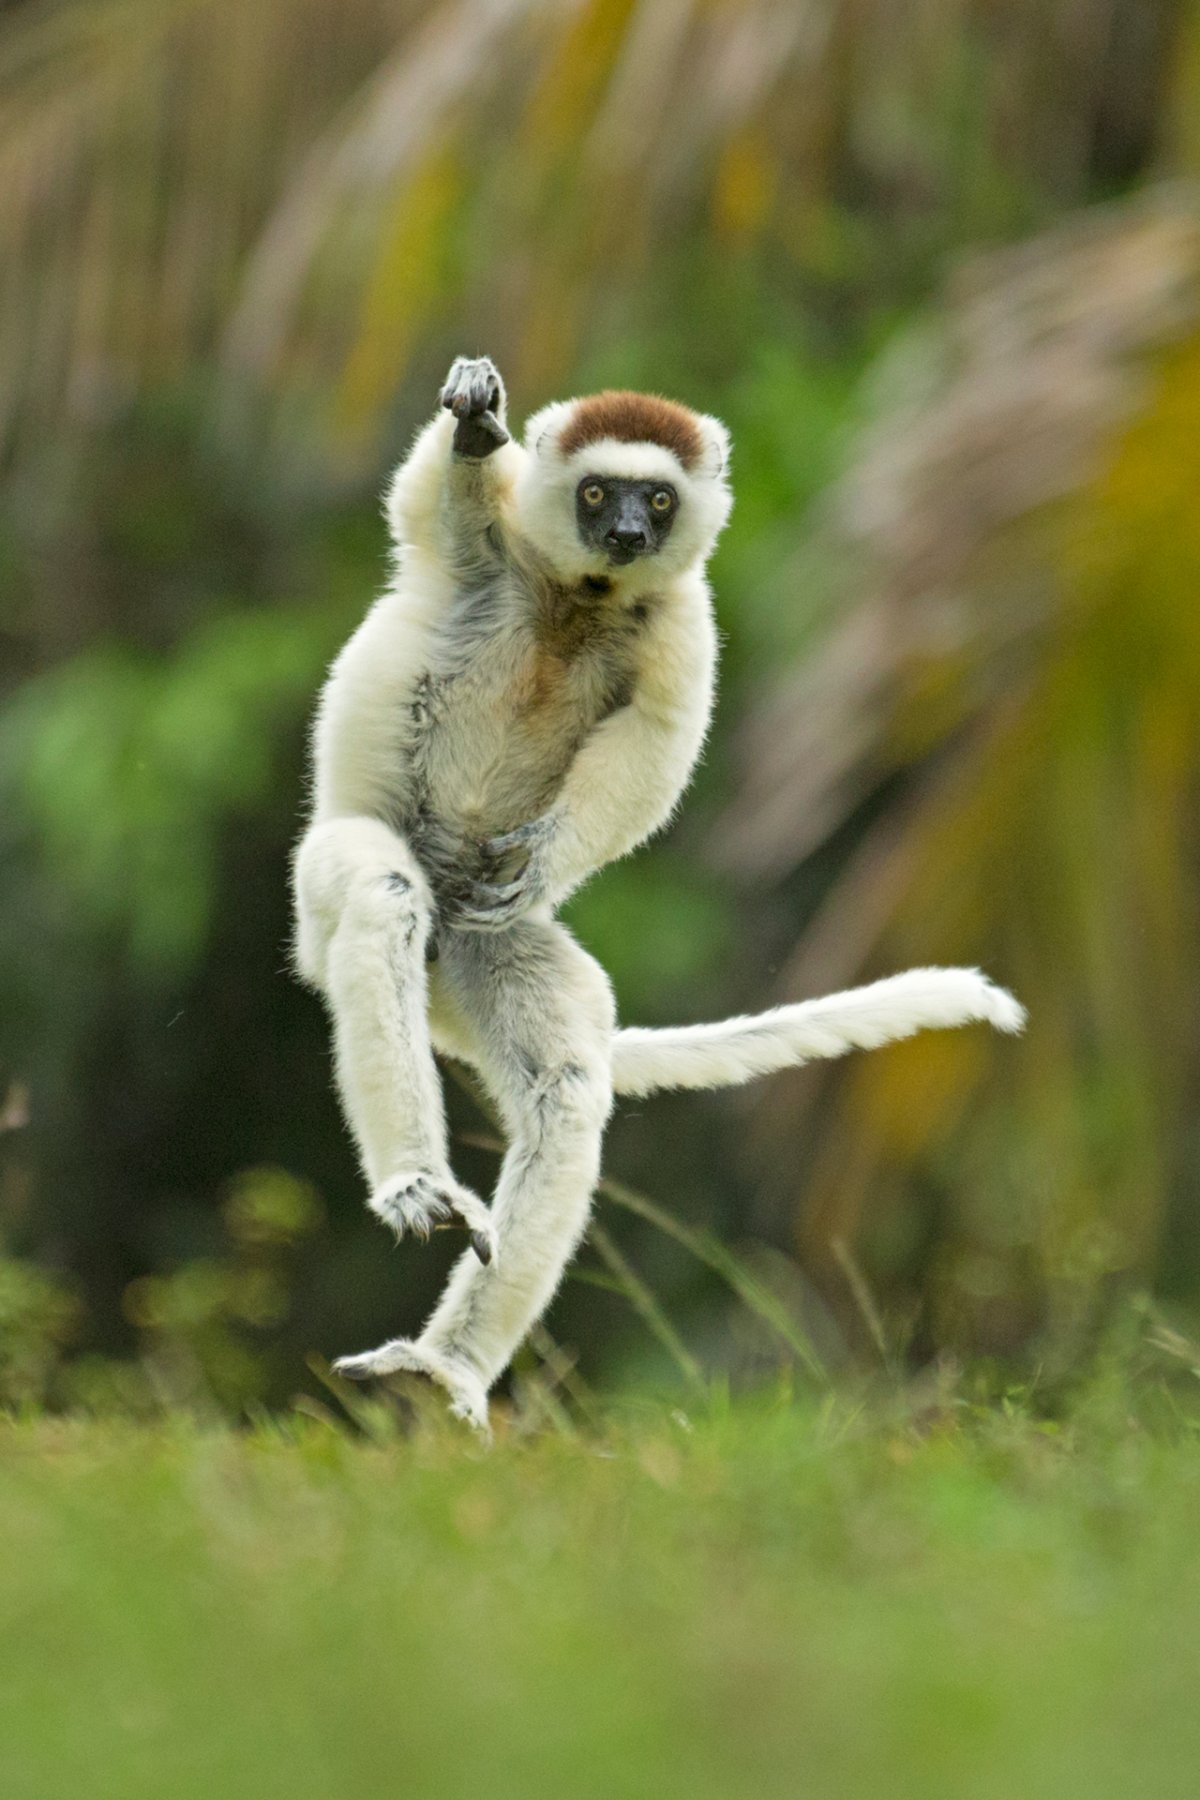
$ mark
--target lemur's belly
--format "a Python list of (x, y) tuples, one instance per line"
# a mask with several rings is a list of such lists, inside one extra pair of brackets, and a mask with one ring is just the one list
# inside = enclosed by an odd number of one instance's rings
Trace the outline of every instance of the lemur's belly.
[(424, 805), (439, 819), (468, 836), (487, 836), (511, 829), (541, 815), (551, 806), (583, 738), (613, 707), (613, 672), (587, 652), (565, 657), (531, 639), (498, 643), (466, 673), (431, 674), (425, 698), (426, 715), (421, 757)]

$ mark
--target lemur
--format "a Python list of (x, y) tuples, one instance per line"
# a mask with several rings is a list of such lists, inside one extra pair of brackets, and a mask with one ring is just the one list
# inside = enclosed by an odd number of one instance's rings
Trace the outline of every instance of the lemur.
[[(551, 1299), (586, 1227), (613, 1095), (729, 1085), (790, 1065), (977, 1019), (1016, 1032), (1024, 1016), (1015, 999), (972, 969), (919, 969), (835, 996), (723, 1022), (664, 1030), (618, 1029), (608, 977), (554, 913), (593, 872), (631, 851), (670, 820), (702, 747), (712, 707), (717, 641), (705, 565), (730, 512), (729, 436), (719, 421), (658, 397), (620, 391), (549, 405), (528, 420), (523, 447), (508, 435), (504, 384), (489, 358), (457, 358), (434, 413), (392, 481), (385, 505), (397, 552), (394, 578), (333, 664), (315, 720), (312, 818), (294, 859), (298, 970), (325, 998), (333, 1024), (337, 1083), (370, 1190), (368, 1207), (399, 1236), (459, 1224), (471, 1238), (424, 1330), (334, 1365), (351, 1379), (413, 1370), (447, 1390), (452, 1411), (487, 1434), (489, 1390)], [(473, 1065), (494, 1102), (510, 1140), (491, 1208), (452, 1175), (435, 1050)]]

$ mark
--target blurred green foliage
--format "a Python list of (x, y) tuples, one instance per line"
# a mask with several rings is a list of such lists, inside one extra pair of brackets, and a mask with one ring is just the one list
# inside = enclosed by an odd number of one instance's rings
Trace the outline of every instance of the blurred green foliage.
[[(571, 904), (571, 922), (613, 973), (624, 1017), (656, 1020), (736, 1011), (915, 960), (984, 959), (1034, 1010), (1028, 1045), (1005, 1053), (968, 1036), (922, 1041), (738, 1100), (669, 1098), (615, 1123), (609, 1166), (695, 1226), (731, 1241), (835, 1366), (873, 1352), (848, 1266), (878, 1298), (894, 1353), (920, 1361), (946, 1346), (1071, 1365), (1129, 1281), (1156, 1280), (1185, 1311), (1198, 1303), (1197, 1148), (1185, 1101), (1196, 1068), (1194, 892), (1196, 492), (1197, 317), (1185, 295), (1162, 326), (1141, 330), (1148, 251), (1113, 213), (1112, 317), (1078, 329), (1097, 351), (1059, 383), (1082, 448), (1054, 494), (1003, 507), (989, 454), (1037, 467), (1038, 420), (1001, 406), (1037, 346), (1072, 321), (1037, 322), (1038, 270), (1072, 269), (1069, 232), (1099, 203), (1196, 170), (1198, 8), (1153, 0), (891, 4), (582, 0), (569, 8), (414, 0), (97, 0), (8, 6), (0, 32), (0, 1082), (29, 1088), (30, 1119), (0, 1131), (0, 1396), (142, 1411), (168, 1401), (240, 1413), (312, 1383), (303, 1355), (355, 1348), (416, 1321), (445, 1268), (440, 1249), (396, 1259), (368, 1219), (331, 1092), (326, 1022), (287, 976), (287, 855), (303, 812), (305, 726), (324, 667), (387, 575), (376, 496), (454, 351), (485, 345), (507, 370), (517, 410), (603, 383), (660, 388), (722, 415), (734, 431), (737, 511), (714, 564), (725, 678), (711, 750), (670, 838), (601, 878)], [(707, 1273), (643, 1219), (619, 1228), (626, 1254), (713, 1368), (761, 1372)], [(981, 276), (945, 277), (970, 252), (1029, 242), (1030, 288), (995, 278), (1031, 315), (989, 313), (991, 339), (1016, 347), (922, 464), (919, 448), (963, 395), (976, 352), (960, 322)], [(594, 1261), (560, 1301), (553, 1327), (626, 1372), (658, 1366)], [(851, 741), (833, 775), (799, 728), (811, 714)], [(870, 486), (888, 430), (918, 472)], [(1143, 386), (1109, 407), (1105, 373), (1135, 359)], [(885, 700), (858, 691), (882, 642)], [(867, 629), (838, 664), (838, 627), (863, 617)], [(729, 822), (767, 820), (750, 855)]]
[(215, 902), (220, 831), (232, 817), (253, 815), (278, 777), (279, 738), (308, 703), (330, 649), (328, 618), (297, 610), (294, 614), (233, 613), (200, 626), (167, 660), (122, 645), (86, 653), (28, 683), (7, 710), (0, 734), (0, 792), (10, 812), (26, 817), (36, 833), (42, 873), (87, 931), (124, 946), (133, 967), (151, 981), (197, 962)]
[(985, 1406), (943, 1381), (904, 1407), (842, 1399), (813, 1409), (772, 1393), (734, 1407), (718, 1393), (682, 1411), (642, 1400), (586, 1435), (509, 1433), (499, 1454), (472, 1454), (435, 1413), (406, 1436), (371, 1412), (355, 1437), (321, 1406), (235, 1434), (175, 1417), (165, 1430), (86, 1419), (0, 1421), (0, 1607), (21, 1629), (0, 1696), (7, 1795), (30, 1800), (77, 1788), (125, 1800), (154, 1796), (366, 1800), (403, 1788), (433, 1800), (554, 1794), (578, 1800), (884, 1795), (906, 1800), (1190, 1798), (1200, 1742), (1192, 1689), (1200, 1638), (1199, 1456), (1194, 1413), (1130, 1385), (1122, 1357), (1061, 1420), (1031, 1418), (1019, 1393)]

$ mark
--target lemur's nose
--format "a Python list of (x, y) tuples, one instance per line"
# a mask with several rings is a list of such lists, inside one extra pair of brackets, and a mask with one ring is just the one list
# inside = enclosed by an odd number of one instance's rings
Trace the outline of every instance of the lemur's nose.
[(629, 552), (641, 551), (647, 547), (648, 539), (647, 534), (642, 527), (627, 528), (613, 527), (607, 534), (606, 541), (613, 547)]

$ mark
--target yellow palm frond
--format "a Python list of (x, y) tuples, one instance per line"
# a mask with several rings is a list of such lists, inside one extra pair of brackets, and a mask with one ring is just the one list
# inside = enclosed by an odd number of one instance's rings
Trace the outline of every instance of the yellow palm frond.
[[(874, 814), (786, 972), (788, 997), (915, 962), (982, 963), (1029, 1004), (1029, 1035), (1018, 1048), (923, 1039), (847, 1066), (829, 1077), (801, 1232), (811, 1259), (863, 1228), (886, 1231), (878, 1197), (899, 1192), (937, 1207), (950, 1291), (958, 1258), (973, 1281), (988, 1257), (1001, 1269), (1033, 1256), (1050, 1306), (1066, 1314), (1103, 1276), (1152, 1267), (1174, 1188), (1169, 1146), (1180, 1142), (1187, 1094), (1199, 1075), (1194, 1002), (1179, 980), (1200, 958), (1193, 813), (1200, 769), (1200, 199), (1169, 192), (1088, 218), (976, 268), (949, 303), (939, 355), (922, 346), (923, 379), (884, 409), (841, 493), (842, 530), (855, 538), (859, 584), (825, 649), (786, 685), (747, 736), (747, 783), (722, 833), (722, 853), (750, 872), (780, 876), (852, 823), (867, 802)], [(791, 1077), (764, 1099), (758, 1122), (774, 1167), (805, 1168), (794, 1100), (812, 1078)], [(829, 718), (840, 727), (831, 747), (813, 741)], [(985, 1296), (993, 1311), (1007, 1284), (999, 1273)], [(970, 1291), (955, 1298), (959, 1315), (972, 1313)]]
[(1162, 56), (1161, 36), (1145, 43), (1117, 20), (1108, 34), (1081, 29), (1098, 0), (1073, 0), (1082, 27), (1050, 42), (1072, 77), (1043, 105), (1047, 41), (1016, 6), (998, 11), (988, 0), (930, 0), (900, 12), (887, 0), (441, 0), (43, 0), (0, 24), (0, 447), (81, 428), (148, 381), (220, 368), (226, 407), (261, 402), (292, 431), (302, 417), (335, 462), (346, 421), (350, 454), (388, 423), (399, 378), (425, 345), (481, 330), (532, 387), (560, 379), (615, 299), (644, 291), (681, 247), (714, 263), (768, 243), (801, 280), (838, 280), (842, 218), (873, 216), (875, 276), (888, 285), (905, 232), (933, 252), (969, 219), (1008, 229), (1035, 210), (1039, 191), (1061, 203), (1085, 192), (1096, 120), (1111, 116), (1114, 45), (1125, 50), (1121, 81)]

